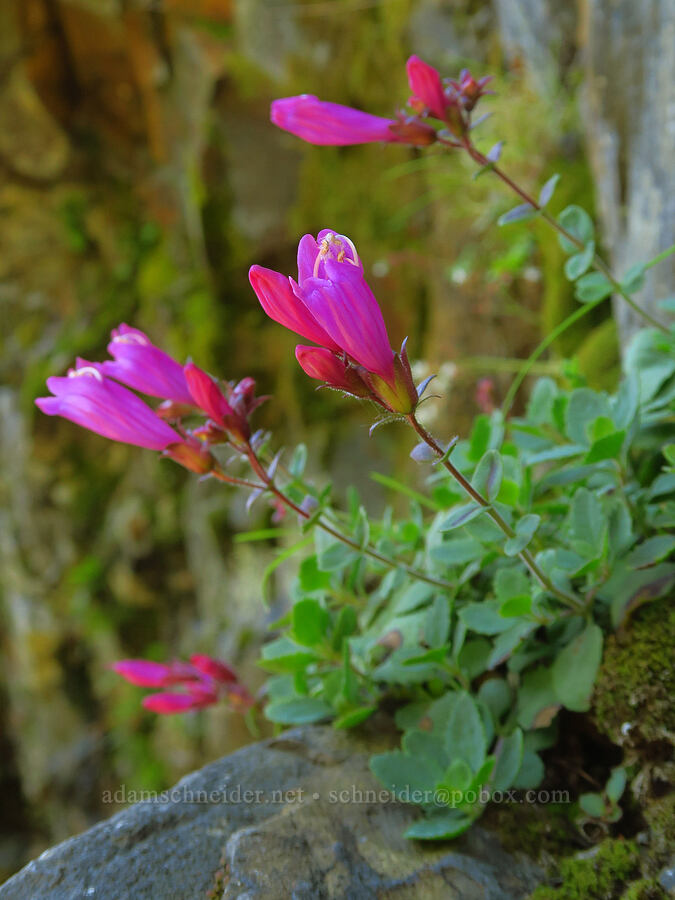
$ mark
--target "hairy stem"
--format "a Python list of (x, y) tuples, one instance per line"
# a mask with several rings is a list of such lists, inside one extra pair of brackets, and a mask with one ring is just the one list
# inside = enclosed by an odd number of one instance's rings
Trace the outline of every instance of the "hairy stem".
[[(468, 137), (463, 140), (463, 147), (474, 161), (481, 166), (486, 166), (523, 201), (530, 206), (555, 230), (581, 251), (584, 251), (584, 244), (566, 229), (542, 207), (538, 204), (536, 200), (509, 177), (503, 170), (493, 163), (473, 145)], [(596, 253), (593, 259), (593, 267), (605, 276), (612, 286), (614, 292), (618, 294), (630, 305), (632, 309), (652, 326), (668, 334), (668, 329), (661, 323), (640, 307), (618, 281), (614, 277), (604, 260)]]
[[(418, 435), (433, 451), (439, 458), (446, 469), (472, 499), (482, 507), (496, 524), (508, 538), (514, 537), (515, 533), (490, 502), (481, 495), (452, 463), (436, 440), (419, 422), (413, 412), (407, 418), (409, 422)], [(524, 548), (518, 555), (544, 589), (566, 605), (580, 612), (584, 612), (585, 608), (583, 601), (557, 588), (540, 568), (529, 550)]]
[[(351, 548), (391, 568), (401, 568), (411, 577), (442, 589), (449, 590), (454, 589), (454, 585), (444, 580), (434, 578), (412, 567), (397, 561), (381, 553), (368, 545), (362, 546), (358, 543), (319, 518), (314, 523), (324, 531)], [(312, 513), (304, 509), (297, 504), (279, 487), (268, 473), (249, 443), (245, 450), (252, 468), (268, 490), (290, 509), (307, 521), (312, 517)], [(251, 485), (259, 489), (262, 485)]]

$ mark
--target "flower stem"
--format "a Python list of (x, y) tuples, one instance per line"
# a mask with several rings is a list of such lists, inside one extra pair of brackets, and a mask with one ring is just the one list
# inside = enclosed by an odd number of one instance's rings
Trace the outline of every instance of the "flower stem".
[[(472, 499), (482, 507), (507, 537), (511, 538), (515, 537), (515, 532), (502, 517), (492, 504), (481, 495), (453, 464), (437, 441), (417, 420), (413, 412), (407, 418), (409, 422), (418, 435), (433, 451), (439, 458), (446, 469)], [(544, 589), (566, 605), (580, 612), (585, 612), (585, 605), (580, 599), (557, 588), (540, 568), (529, 550), (524, 548), (518, 555)]]
[[(356, 541), (343, 534), (320, 518), (314, 523), (324, 531), (351, 548), (374, 559), (390, 568), (401, 568), (411, 577), (447, 591), (454, 589), (455, 585), (442, 579), (437, 579), (381, 553), (368, 545), (363, 546)], [(251, 445), (247, 443), (245, 451), (253, 470), (268, 490), (290, 509), (305, 520), (309, 520), (314, 515), (297, 504), (278, 486), (260, 461)], [(250, 485), (260, 490), (260, 485)]]
[[(536, 200), (508, 176), (503, 170), (493, 163), (473, 145), (467, 136), (462, 145), (472, 159), (482, 167), (487, 167), (522, 200), (529, 205), (555, 230), (581, 251), (585, 250), (584, 243), (573, 235), (542, 207), (538, 204)], [(661, 323), (640, 307), (623, 287), (620, 282), (615, 279), (605, 261), (596, 253), (593, 259), (593, 265), (595, 269), (603, 274), (612, 286), (614, 292), (620, 295), (631, 307), (637, 314), (647, 321), (650, 325), (668, 334), (668, 329)]]

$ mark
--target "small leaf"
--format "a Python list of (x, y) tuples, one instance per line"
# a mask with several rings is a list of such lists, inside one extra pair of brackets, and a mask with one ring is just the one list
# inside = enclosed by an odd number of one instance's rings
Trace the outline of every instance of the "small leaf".
[(377, 710), (377, 706), (362, 706), (344, 713), (333, 722), (333, 727), (337, 729), (347, 729), (355, 727), (367, 719)]
[(613, 769), (605, 788), (605, 793), (612, 803), (617, 803), (623, 794), (625, 789), (627, 780), (625, 771), (621, 766)]
[(486, 155), (486, 157), (491, 163), (495, 163), (499, 160), (504, 142), (503, 141), (499, 141), (492, 147)]
[(589, 451), (584, 460), (585, 464), (595, 463), (607, 459), (615, 459), (619, 457), (626, 436), (626, 432), (622, 430), (606, 435), (598, 439), (593, 442)]
[(481, 513), (485, 508), (474, 501), (455, 507), (441, 524), (438, 529), (442, 532), (446, 532), (458, 527), (465, 525)]
[(553, 689), (551, 670), (545, 667), (540, 667), (526, 673), (523, 677), (518, 694), (517, 707), (517, 721), (525, 731), (537, 726), (533, 725), (543, 710), (558, 707), (559, 703)]
[(472, 825), (473, 819), (458, 810), (450, 810), (426, 819), (422, 819), (410, 826), (405, 833), (405, 837), (423, 840), (443, 840), (455, 837), (467, 830)]
[(593, 261), (595, 254), (595, 243), (591, 239), (586, 246), (583, 251), (568, 258), (565, 263), (564, 270), (566, 278), (571, 281), (575, 281), (586, 272)]
[[(593, 238), (594, 234), (593, 222), (587, 212), (579, 206), (572, 205), (563, 210), (558, 218), (558, 222), (581, 244), (585, 247)], [(567, 238), (558, 234), (558, 239), (561, 246), (564, 251), (569, 254), (576, 252), (579, 248)]]
[(424, 442), (419, 442), (410, 453), (410, 457), (415, 461), (419, 463), (424, 463), (433, 462), (437, 457), (435, 452)]
[(496, 791), (504, 791), (512, 785), (522, 765), (524, 749), (523, 744), (523, 734), (520, 728), (516, 728), (510, 736), (502, 740), (498, 754), (494, 774), (492, 788)]
[(644, 286), (645, 275), (647, 267), (644, 264), (638, 263), (630, 267), (621, 280), (621, 286), (626, 293), (631, 294), (638, 292)]
[(586, 712), (590, 707), (590, 700), (602, 653), (603, 637), (601, 629), (593, 623), (589, 623), (581, 633), (559, 653), (552, 666), (552, 686), (557, 699), (568, 709), (578, 712)]
[(398, 750), (372, 756), (369, 763), (370, 769), (386, 788), (402, 799), (412, 802), (410, 795), (415, 791), (425, 792), (433, 790), (438, 780), (438, 767), (426, 758), (414, 758)]
[(579, 804), (584, 813), (592, 817), (600, 819), (604, 818), (605, 811), (605, 803), (603, 797), (597, 793), (586, 793), (579, 796)]
[(470, 603), (459, 610), (458, 617), (469, 629), (477, 633), (490, 635), (497, 634), (510, 628), (512, 623), (500, 615), (496, 601), (483, 601)]
[(528, 595), (521, 595), (509, 599), (503, 603), (499, 610), (500, 616), (507, 618), (522, 617), (530, 614), (532, 605), (532, 598)]
[(426, 389), (429, 384), (436, 376), (435, 374), (431, 374), (422, 381), (416, 388), (417, 392), (418, 398), (422, 397)]
[(641, 569), (653, 565), (669, 556), (675, 549), (675, 536), (671, 535), (659, 535), (648, 539), (633, 549), (626, 559), (627, 564), (632, 568), (637, 569)]
[(601, 272), (593, 272), (583, 276), (576, 282), (575, 291), (575, 297), (582, 303), (595, 303), (611, 295), (614, 289), (612, 285), (606, 277)]
[(472, 479), (472, 485), (477, 492), (487, 498), (488, 502), (492, 502), (498, 495), (503, 475), (503, 465), (501, 457), (497, 450), (491, 449), (484, 454), (477, 466)]
[(526, 750), (523, 755), (523, 762), (514, 782), (513, 786), (518, 789), (525, 789), (538, 787), (544, 777), (545, 771), (543, 763), (537, 753), (530, 750)]
[(500, 226), (520, 221), (525, 221), (531, 219), (535, 216), (536, 212), (532, 206), (528, 203), (524, 203), (515, 207), (500, 216), (497, 221), (497, 225)]
[(326, 610), (314, 598), (305, 598), (294, 604), (292, 611), (292, 622), (293, 636), (298, 643), (310, 647), (315, 646), (322, 641), (327, 629), (329, 616)]
[(320, 698), (305, 697), (288, 700), (282, 700), (270, 703), (265, 708), (265, 715), (271, 721), (283, 724), (308, 724), (322, 720), (334, 714), (332, 707)]
[(485, 729), (479, 712), (475, 702), (468, 693), (462, 693), (451, 711), (445, 735), (445, 747), (452, 759), (463, 759), (475, 773), (484, 762), (487, 748)]
[(515, 536), (507, 540), (504, 545), (504, 551), (507, 556), (514, 556), (521, 552), (529, 543), (534, 535), (541, 521), (541, 516), (534, 514), (528, 514), (518, 521), (515, 528)]
[(558, 182), (560, 178), (560, 174), (556, 173), (545, 182), (539, 194), (538, 201), (538, 205), (543, 208), (548, 204), (552, 197)]
[(306, 445), (301, 443), (294, 450), (289, 466), (290, 473), (296, 478), (301, 477), (305, 469), (308, 454)]

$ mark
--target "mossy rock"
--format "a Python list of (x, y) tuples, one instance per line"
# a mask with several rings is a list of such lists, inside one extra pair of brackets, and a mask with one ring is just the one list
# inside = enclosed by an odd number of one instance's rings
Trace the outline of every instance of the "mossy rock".
[(675, 673), (672, 649), (675, 638), (675, 608), (667, 598), (644, 607), (636, 613), (628, 627), (608, 639), (594, 694), (592, 714), (598, 729), (609, 736), (614, 742), (638, 747), (642, 744), (665, 741), (673, 745), (675, 734), (675, 707), (671, 699), (675, 694)]
[(541, 885), (530, 895), (530, 900), (611, 900), (624, 896), (623, 889), (626, 884), (640, 875), (640, 855), (635, 842), (613, 839), (605, 841), (592, 850), (580, 856), (564, 859), (560, 862), (558, 874), (561, 883), (555, 886)]

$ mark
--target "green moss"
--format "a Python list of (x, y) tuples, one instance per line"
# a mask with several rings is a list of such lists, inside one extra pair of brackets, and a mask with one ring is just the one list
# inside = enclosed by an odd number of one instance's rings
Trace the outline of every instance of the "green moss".
[(663, 740), (675, 731), (675, 707), (671, 701), (675, 691), (675, 670), (673, 666), (672, 649), (675, 638), (675, 608), (667, 599), (643, 607), (637, 612), (627, 630), (608, 639), (602, 664), (596, 684), (593, 705), (593, 714), (597, 727), (615, 741), (623, 743), (621, 729), (624, 723), (631, 723), (630, 736), (631, 744), (637, 744), (639, 738), (647, 742)]
[(559, 867), (560, 885), (556, 887), (544, 885), (537, 888), (531, 896), (530, 900), (609, 900), (622, 896), (620, 891), (623, 884), (639, 873), (639, 852), (634, 842), (619, 840), (605, 840), (591, 856), (568, 858), (561, 861)]
[(642, 812), (650, 830), (650, 837), (646, 863), (647, 872), (653, 875), (669, 862), (672, 855), (672, 849), (675, 845), (675, 790), (658, 799), (653, 799), (646, 804)]
[(507, 851), (514, 853), (525, 851), (532, 857), (557, 856), (572, 852), (575, 846), (577, 835), (576, 829), (569, 816), (569, 806), (561, 804), (550, 804), (545, 807), (534, 811), (529, 804), (512, 804), (494, 805), (489, 807), (483, 820), (486, 827), (498, 833), (502, 844)]
[(648, 878), (644, 878), (630, 884), (621, 896), (621, 900), (667, 900), (668, 895), (661, 886), (656, 879)]

